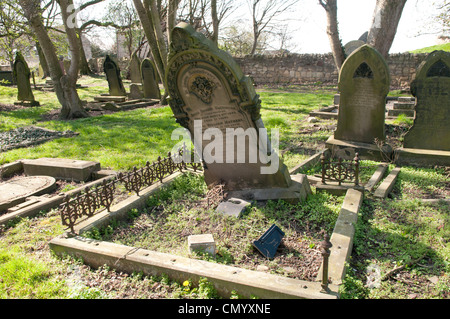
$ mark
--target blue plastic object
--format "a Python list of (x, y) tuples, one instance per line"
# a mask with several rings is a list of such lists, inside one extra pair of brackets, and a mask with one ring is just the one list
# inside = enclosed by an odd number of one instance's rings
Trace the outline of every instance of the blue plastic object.
[(257, 240), (253, 242), (253, 246), (264, 256), (270, 259), (274, 258), (278, 247), (280, 243), (285, 234), (279, 227), (274, 224)]

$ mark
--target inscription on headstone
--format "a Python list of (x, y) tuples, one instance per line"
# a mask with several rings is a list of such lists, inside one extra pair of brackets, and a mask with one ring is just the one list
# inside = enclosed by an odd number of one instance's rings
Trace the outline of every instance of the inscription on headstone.
[(339, 79), (340, 102), (337, 129), (334, 135), (335, 139), (373, 144), (375, 140), (385, 141), (385, 106), (386, 96), (389, 90), (390, 79), (388, 67), (383, 57), (374, 49), (367, 45), (363, 45), (349, 56), (342, 66)]
[(450, 151), (450, 53), (443, 51), (435, 51), (430, 53), (418, 68), (415, 79), (411, 84), (411, 92), (416, 98), (416, 114), (413, 126), (404, 138), (404, 147), (408, 148)]
[[(209, 185), (224, 184), (227, 191), (241, 190), (285, 189), (288, 193), (293, 184), (287, 169), (275, 153), (267, 152), (266, 148), (272, 150), (266, 135), (261, 135), (264, 125), (260, 115), (260, 101), (254, 90), (251, 79), (243, 75), (242, 71), (229, 54), (219, 49), (210, 41), (187, 24), (181, 22), (172, 32), (171, 54), (165, 80), (169, 90), (169, 103), (178, 123), (190, 131), (191, 137), (199, 152), (203, 154), (205, 182)], [(300, 193), (298, 189), (285, 196), (298, 198)], [(275, 166), (274, 171), (266, 174), (262, 172)]]
[(126, 92), (121, 79), (120, 70), (117, 64), (108, 56), (106, 56), (104, 63), (104, 71), (106, 75), (109, 87), (109, 92), (111, 96), (125, 96)]

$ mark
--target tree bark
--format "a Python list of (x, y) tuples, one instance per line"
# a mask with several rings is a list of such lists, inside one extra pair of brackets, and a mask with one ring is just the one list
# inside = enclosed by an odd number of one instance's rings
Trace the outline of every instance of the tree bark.
[(329, 40), (333, 56), (337, 70), (339, 71), (346, 57), (339, 34), (337, 18), (337, 0), (319, 0), (320, 5), (325, 9), (327, 17), (327, 33)]
[[(70, 31), (66, 25), (66, 30), (70, 46), (70, 50), (72, 54), (72, 61), (67, 75), (64, 74), (59, 62), (54, 45), (53, 45), (43, 24), (40, 7), (40, 1), (36, 0), (19, 0), (19, 3), (23, 10), (25, 15), (39, 42), (48, 65), (50, 74), (58, 100), (62, 106), (60, 118), (65, 119), (79, 118), (88, 116), (88, 114), (83, 108), (76, 89), (76, 82), (78, 74), (79, 58), (79, 51), (74, 38), (74, 30)], [(63, 18), (66, 24), (67, 18), (67, 0), (61, 0), (62, 6), (60, 11), (64, 11)]]
[[(156, 39), (155, 30), (152, 19), (151, 15), (144, 6), (140, 0), (133, 0), (134, 4), (143, 28), (145, 34), (150, 47), (152, 56), (154, 60), (158, 73), (162, 81), (165, 90), (165, 94), (161, 97), (161, 104), (166, 104), (167, 93), (168, 91), (165, 81), (165, 67), (167, 63), (167, 60), (163, 61), (163, 59), (160, 53), (159, 46)], [(167, 52), (166, 54), (166, 60), (167, 58)]]
[(402, 12), (407, 0), (377, 0), (373, 16), (372, 24), (368, 34), (368, 38), (367, 43), (376, 49), (386, 58), (387, 58), (395, 36)]
[(36, 46), (40, 63), (44, 73), (43, 75), (43, 79), (50, 77), (50, 74), (47, 62), (43, 53), (40, 45), (39, 42), (36, 42)]
[(211, 14), (213, 29), (212, 38), (212, 40), (217, 46), (218, 44), (219, 30), (219, 21), (217, 9), (217, 0), (211, 0)]

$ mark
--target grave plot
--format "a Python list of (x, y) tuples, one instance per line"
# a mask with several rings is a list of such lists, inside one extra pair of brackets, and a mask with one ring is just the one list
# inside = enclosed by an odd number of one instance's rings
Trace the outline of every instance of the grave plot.
[(76, 132), (68, 131), (61, 132), (33, 126), (19, 128), (4, 132), (0, 132), (0, 149), (3, 151), (11, 150), (12, 149), (26, 147), (43, 143), (54, 139), (72, 137), (78, 135)]
[(99, 184), (114, 177), (115, 172), (102, 170), (99, 163), (94, 162), (55, 158), (42, 158), (33, 160), (22, 160), (0, 166), (0, 225), (5, 225), (19, 218), (34, 216), (40, 212), (53, 209), (63, 202), (64, 195), (72, 196), (81, 192), (87, 187)]

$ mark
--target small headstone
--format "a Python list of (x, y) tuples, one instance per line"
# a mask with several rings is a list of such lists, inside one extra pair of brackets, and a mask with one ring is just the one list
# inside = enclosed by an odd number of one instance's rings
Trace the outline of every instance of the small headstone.
[(251, 206), (251, 202), (244, 200), (236, 198), (231, 198), (226, 201), (220, 203), (217, 208), (216, 211), (225, 215), (237, 217), (240, 217), (242, 213), (244, 213), (247, 208)]
[(215, 256), (216, 252), (216, 245), (213, 237), (212, 234), (203, 234), (201, 235), (192, 235), (188, 237), (188, 247), (190, 252), (197, 252), (211, 254), (209, 255)]
[(157, 79), (158, 78), (155, 65), (154, 65), (153, 61), (147, 58), (142, 61), (141, 67), (141, 71), (143, 90), (144, 98), (155, 99), (161, 99), (161, 95)]
[(416, 114), (413, 126), (404, 138), (404, 148), (450, 151), (450, 53), (443, 51), (435, 51), (430, 53), (418, 68), (416, 77), (411, 84), (411, 92), (416, 97), (417, 101), (415, 109)]
[(106, 56), (106, 58), (104, 62), (104, 71), (106, 75), (109, 87), (109, 94), (112, 96), (126, 96), (126, 92), (121, 79), (120, 70), (117, 64), (108, 56)]
[(130, 79), (132, 84), (134, 83), (138, 83), (138, 84), (142, 83), (140, 67), (141, 67), (141, 62), (136, 52), (134, 53), (133, 54), (129, 65)]
[(31, 73), (27, 63), (21, 53), (17, 51), (13, 70), (15, 79), (17, 84), (18, 94), (17, 99), (19, 100), (14, 104), (21, 104), (27, 106), (37, 106), (40, 104), (35, 99), (31, 87), (30, 79)]
[(344, 50), (347, 57), (349, 56), (356, 50), (365, 44), (365, 42), (361, 40), (354, 40), (349, 42), (344, 46)]
[(279, 227), (274, 224), (256, 241), (253, 242), (253, 246), (264, 256), (270, 259), (274, 258), (277, 250), (285, 234)]

